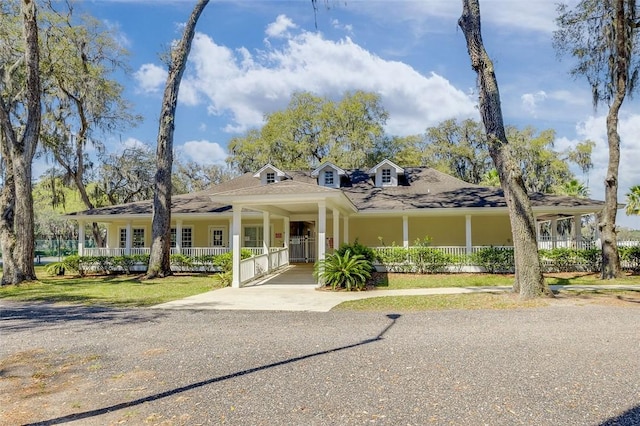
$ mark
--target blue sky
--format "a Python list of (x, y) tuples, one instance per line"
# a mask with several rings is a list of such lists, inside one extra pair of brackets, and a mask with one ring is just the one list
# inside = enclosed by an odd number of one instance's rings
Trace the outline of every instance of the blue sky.
[[(446, 0), (415, 1), (409, 0), (330, 0), (328, 10), (320, 0), (316, 29), (310, 0), (239, 0), (235, 1), (211, 1), (201, 17), (180, 92), (174, 143), (179, 157), (205, 163), (224, 163), (227, 142), (249, 128), (261, 126), (263, 114), (285, 108), (293, 92), (304, 90), (338, 99), (347, 90), (377, 91), (390, 115), (386, 131), (393, 135), (418, 134), (448, 118), (477, 118), (475, 76), (471, 69), (463, 34), (457, 26), (462, 1)], [(506, 124), (556, 130), (556, 148), (561, 150), (587, 138), (595, 141), (594, 168), (587, 177), (577, 172), (579, 179), (588, 181), (592, 198), (603, 199), (603, 183), (607, 160), (605, 123), (606, 105), (594, 112), (587, 82), (569, 77), (570, 58), (559, 59), (551, 44), (555, 21), (555, 0), (481, 0), (485, 46), (494, 60)], [(109, 1), (105, 0), (83, 0), (76, 7), (100, 19), (116, 30), (122, 43), (130, 52), (131, 74), (122, 78), (127, 97), (145, 120), (139, 127), (109, 137), (109, 147), (116, 150), (127, 144), (144, 143), (155, 146), (160, 105), (167, 71), (158, 54), (181, 35), (181, 25), (188, 17), (196, 1), (188, 0)], [(620, 169), (620, 201), (630, 186), (640, 183), (640, 168), (633, 163), (640, 158), (640, 104), (634, 100), (627, 102), (621, 115), (622, 157)], [(618, 213), (620, 225), (640, 229), (640, 218)]]

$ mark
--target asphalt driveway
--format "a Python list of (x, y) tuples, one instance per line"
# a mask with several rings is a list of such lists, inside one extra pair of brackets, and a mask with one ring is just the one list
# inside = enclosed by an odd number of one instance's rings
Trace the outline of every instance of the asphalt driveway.
[(344, 425), (367, 424), (410, 425), (440, 424), (473, 425), (640, 425), (640, 307), (597, 306), (561, 306), (507, 311), (447, 311), (414, 313), (286, 312), (139, 309), (129, 310), (10, 303), (0, 300), (0, 424), (57, 424), (92, 425), (127, 424), (187, 425), (208, 424), (256, 425)]

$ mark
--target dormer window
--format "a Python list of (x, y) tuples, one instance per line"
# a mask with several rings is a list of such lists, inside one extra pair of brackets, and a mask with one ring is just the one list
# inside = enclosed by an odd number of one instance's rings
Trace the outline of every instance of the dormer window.
[(395, 164), (386, 158), (368, 171), (368, 174), (374, 178), (375, 186), (378, 187), (394, 187), (398, 186), (399, 180), (399, 176), (404, 175), (405, 173), (404, 169)]
[(390, 185), (392, 182), (392, 178), (391, 169), (387, 168), (385, 168), (381, 170), (381, 177), (382, 185)]
[(311, 176), (317, 178), (317, 183), (322, 186), (330, 188), (340, 188), (341, 184), (341, 176), (348, 176), (346, 171), (342, 169), (334, 164), (330, 162), (325, 162), (317, 168), (311, 173)]
[(324, 185), (332, 187), (335, 186), (334, 175), (334, 171), (332, 170), (326, 170), (324, 173)]
[(266, 175), (266, 183), (269, 184), (273, 183), (276, 181), (276, 177), (275, 172), (267, 172)]
[(275, 167), (268, 163), (252, 176), (260, 179), (263, 185), (276, 183), (284, 180), (290, 178), (286, 173)]

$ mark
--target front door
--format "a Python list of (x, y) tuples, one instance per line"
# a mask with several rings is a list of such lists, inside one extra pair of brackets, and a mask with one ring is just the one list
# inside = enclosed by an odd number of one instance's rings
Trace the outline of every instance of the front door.
[(295, 221), (290, 224), (289, 257), (290, 262), (295, 263), (313, 263), (316, 259), (316, 250), (315, 225), (313, 222), (301, 221)]

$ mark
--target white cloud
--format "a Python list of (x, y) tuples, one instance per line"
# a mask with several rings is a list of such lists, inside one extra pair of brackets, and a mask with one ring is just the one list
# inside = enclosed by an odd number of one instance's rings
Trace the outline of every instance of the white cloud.
[(178, 148), (182, 154), (190, 160), (203, 165), (211, 165), (215, 164), (220, 165), (224, 165), (227, 154), (224, 148), (217, 143), (204, 140), (197, 141), (191, 141), (185, 142), (182, 146)]
[(129, 137), (115, 146), (116, 152), (121, 153), (127, 149), (142, 149), (148, 151), (152, 150), (151, 146), (133, 137)]
[[(154, 64), (144, 64), (134, 74), (134, 78), (137, 82), (139, 91), (146, 94), (158, 94), (163, 91), (167, 80), (168, 73), (165, 69)], [(183, 77), (180, 84), (178, 99), (184, 104), (190, 106), (198, 105), (200, 101), (196, 84), (190, 77)]]
[(521, 96), (522, 103), (524, 108), (530, 112), (534, 116), (536, 116), (538, 104), (543, 101), (547, 98), (547, 93), (543, 91), (539, 91), (535, 93), (526, 93)]
[(244, 48), (233, 51), (226, 47), (218, 45), (208, 36), (199, 33), (195, 38), (190, 58), (194, 66), (188, 78), (209, 103), (208, 110), (211, 114), (219, 115), (229, 113), (232, 119), (225, 130), (236, 132), (262, 124), (265, 113), (285, 108), (295, 91), (308, 91), (333, 98), (341, 97), (345, 91), (362, 90), (380, 93), (383, 104), (390, 114), (387, 130), (391, 133), (401, 135), (420, 133), (427, 127), (449, 118), (475, 116), (474, 102), (464, 93), (453, 86), (448, 80), (434, 73), (423, 75), (405, 63), (385, 60), (371, 53), (347, 38), (337, 41), (326, 40), (318, 33), (301, 32), (285, 39), (280, 47), (267, 43), (264, 50), (252, 54)]
[(168, 73), (165, 69), (153, 64), (144, 64), (134, 73), (134, 77), (138, 85), (140, 91), (144, 93), (156, 93), (160, 91), (166, 81)]
[[(620, 118), (619, 132), (621, 139), (621, 152), (619, 174), (619, 192), (618, 197), (620, 202), (624, 202), (624, 195), (629, 188), (640, 183), (640, 168), (636, 166), (640, 155), (640, 142), (637, 137), (640, 132), (640, 115), (630, 114), (623, 114)], [(578, 125), (577, 134), (583, 139), (590, 139), (596, 143), (592, 155), (594, 167), (589, 176), (589, 183), (592, 198), (604, 199), (604, 181), (607, 171), (609, 154), (606, 133), (606, 115), (590, 117)]]
[(269, 24), (265, 31), (268, 37), (277, 38), (286, 37), (288, 34), (288, 30), (297, 28), (297, 25), (289, 18), (285, 15), (279, 15), (276, 19), (276, 21)]
[[(370, 2), (356, 10), (382, 21), (394, 21), (403, 22), (416, 28), (417, 32), (436, 31), (444, 25), (455, 25), (462, 12), (461, 2), (446, 0), (435, 0), (426, 2), (404, 1), (394, 2), (394, 7), (390, 8), (386, 2)], [(537, 31), (549, 33), (557, 29), (555, 19), (557, 15), (556, 8), (557, 2), (549, 0), (531, 1), (497, 0), (482, 0), (481, 5), (481, 16), (483, 25), (504, 29), (512, 29)], [(425, 25), (426, 20), (431, 25)]]
[(353, 26), (349, 24), (344, 24), (337, 19), (332, 19), (331, 24), (334, 28), (342, 30), (349, 34), (353, 34)]

